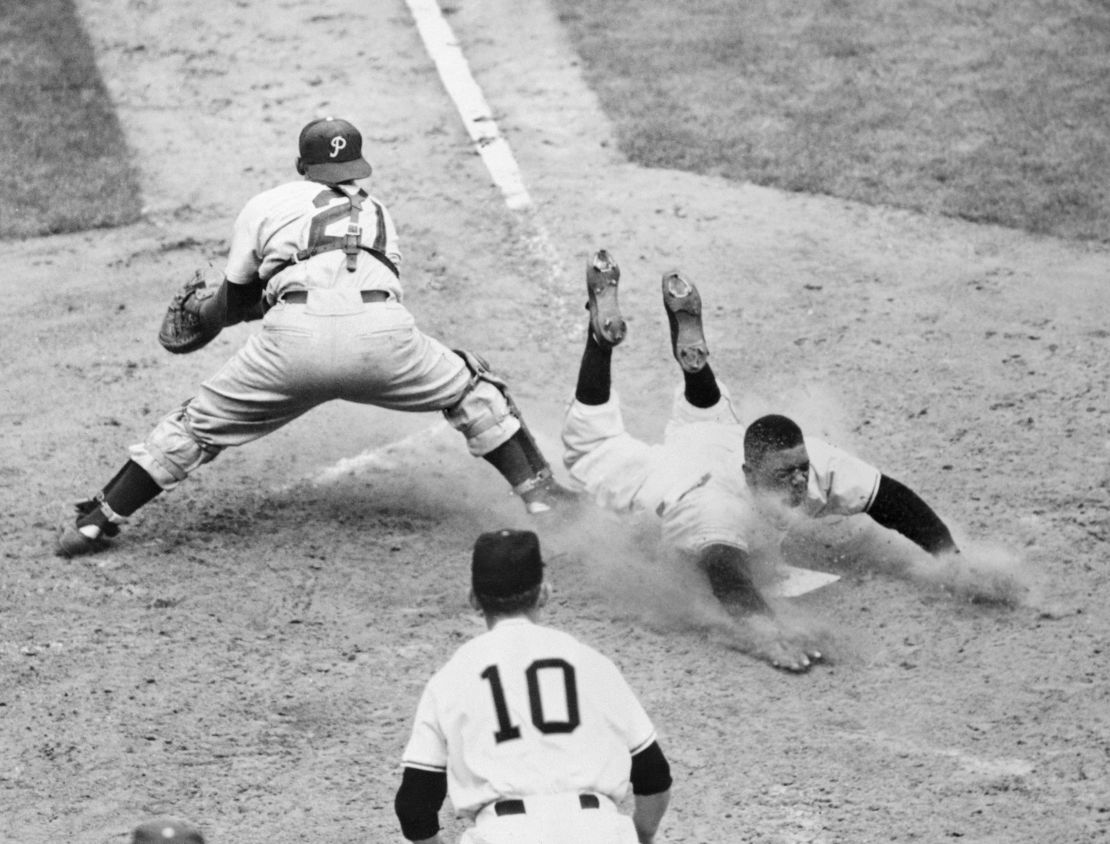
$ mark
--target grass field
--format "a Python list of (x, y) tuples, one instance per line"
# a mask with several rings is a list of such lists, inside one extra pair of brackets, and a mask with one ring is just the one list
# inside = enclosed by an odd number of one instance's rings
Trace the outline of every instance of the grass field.
[(552, 0), (585, 61), (587, 76), (617, 126), (622, 149), (629, 158), (650, 167), (681, 168), (774, 187), (931, 212), (1071, 238), (1110, 240), (1110, 195), (1104, 175), (1110, 167), (1110, 6), (1094, 0), (815, 0), (754, 0), (741, 4), (728, 0), (646, 4), (625, 0)]
[(6, 1), (0, 4), (0, 112), (6, 116), (5, 132), (0, 133), (0, 238), (27, 237), (124, 224), (137, 220), (141, 209), (139, 182), (114, 109), (95, 64), (94, 53), (70, 0), (36, 0), (28, 2)]
[[(586, 74), (617, 126), (623, 153), (645, 166), (684, 169), (762, 185), (918, 210), (1076, 239), (1110, 240), (1110, 192), (1100, 175), (1110, 171), (1110, 6), (1091, 0), (891, 0), (878, 5), (864, 0), (756, 0), (743, 4), (722, 0), (646, 4), (624, 0), (552, 0), (585, 63)], [(26, 236), (131, 222), (139, 216), (139, 188), (122, 135), (71, 0), (40, 0), (0, 7), (0, 106), (13, 120), (0, 142), (0, 237)]]

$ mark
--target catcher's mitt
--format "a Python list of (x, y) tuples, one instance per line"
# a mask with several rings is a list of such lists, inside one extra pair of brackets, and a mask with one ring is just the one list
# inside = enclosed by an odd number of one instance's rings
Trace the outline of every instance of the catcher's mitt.
[(163, 319), (158, 335), (160, 344), (171, 353), (179, 354), (192, 352), (205, 346), (219, 334), (223, 326), (219, 319), (213, 319), (203, 312), (206, 301), (217, 295), (219, 289), (208, 287), (200, 271), (196, 271), (193, 276), (173, 298)]

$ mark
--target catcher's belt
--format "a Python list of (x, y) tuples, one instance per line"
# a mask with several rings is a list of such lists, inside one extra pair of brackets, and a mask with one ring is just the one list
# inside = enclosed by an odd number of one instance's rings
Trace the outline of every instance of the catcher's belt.
[[(363, 303), (377, 303), (386, 301), (390, 298), (390, 294), (382, 290), (363, 290), (359, 292)], [(294, 290), (283, 294), (279, 297), (282, 302), (294, 304), (303, 304), (307, 303), (309, 290)]]

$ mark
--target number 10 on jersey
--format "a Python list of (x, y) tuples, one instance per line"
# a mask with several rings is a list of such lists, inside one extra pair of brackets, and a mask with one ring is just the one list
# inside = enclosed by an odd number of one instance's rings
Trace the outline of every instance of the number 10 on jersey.
[[(532, 724), (541, 732), (547, 734), (573, 732), (580, 724), (579, 710), (574, 667), (565, 660), (558, 658), (534, 660), (526, 669), (525, 674)], [(489, 682), (499, 730), (493, 734), (497, 743), (521, 738), (520, 727), (512, 724), (498, 666), (492, 664), (479, 675)], [(541, 692), (540, 671), (557, 671), (561, 673), (566, 715), (566, 720), (553, 720), (546, 717)], [(545, 684), (549, 694), (552, 685)]]

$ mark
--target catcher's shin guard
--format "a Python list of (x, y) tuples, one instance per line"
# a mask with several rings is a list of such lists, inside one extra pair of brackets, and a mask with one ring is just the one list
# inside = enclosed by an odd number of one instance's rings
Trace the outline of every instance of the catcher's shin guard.
[(487, 362), (479, 356), (466, 350), (455, 350), (463, 359), (474, 376), (495, 386), (504, 398), (510, 412), (519, 423), (519, 430), (508, 440), (484, 456), (507, 480), (515, 494), (520, 496), (529, 514), (537, 514), (550, 511), (564, 503), (576, 499), (577, 495), (561, 486), (555, 479), (551, 469), (508, 389), (506, 382), (490, 370)]
[(550, 474), (550, 466), (539, 448), (509, 390), (507, 383), (490, 369), (487, 361), (480, 356), (467, 350), (455, 349), (455, 353), (462, 357), (468, 368), (475, 377), (495, 386), (503, 396), (510, 412), (519, 422), (520, 430), (509, 442), (516, 441), (523, 453), (533, 473), (538, 474), (546, 469)]
[(538, 475), (546, 473), (550, 476), (551, 471), (550, 466), (532, 435), (526, 422), (511, 396), (507, 391), (502, 391), (511, 411), (520, 424), (520, 429), (513, 439), (517, 440), (532, 471)]

